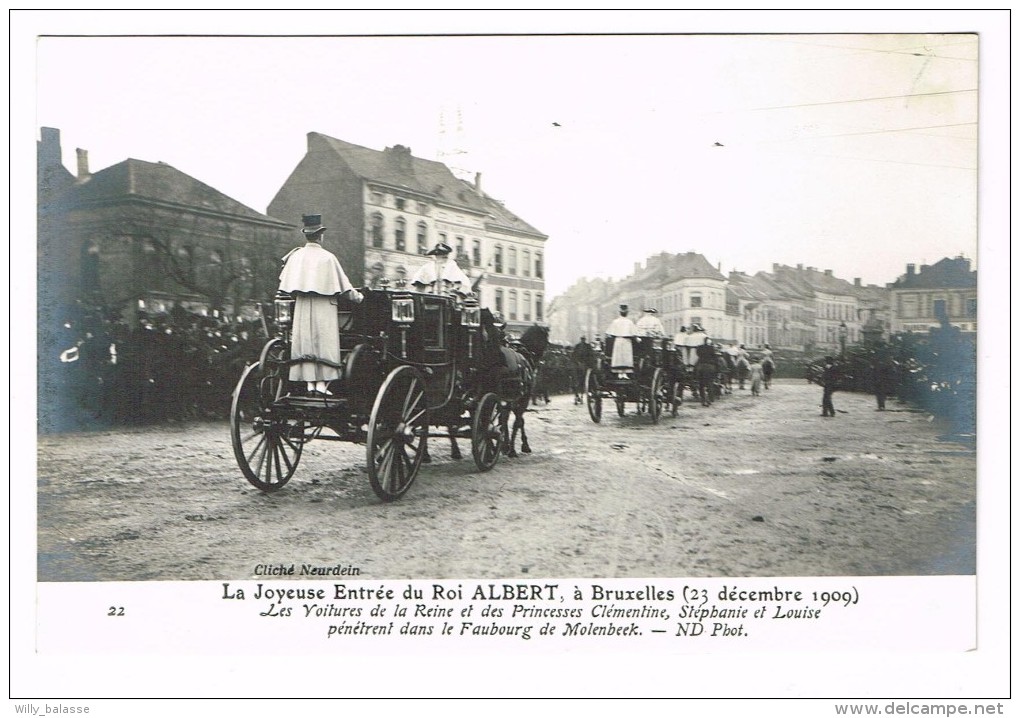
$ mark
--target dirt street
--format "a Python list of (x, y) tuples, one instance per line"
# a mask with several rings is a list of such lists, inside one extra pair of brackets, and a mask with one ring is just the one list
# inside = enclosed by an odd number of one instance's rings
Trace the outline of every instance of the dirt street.
[(360, 572), (347, 578), (806, 576), (972, 574), (975, 568), (975, 454), (973, 447), (941, 437), (939, 423), (894, 401), (882, 414), (868, 395), (836, 393), (836, 418), (820, 418), (820, 387), (785, 379), (758, 398), (738, 389), (707, 409), (690, 401), (655, 425), (631, 403), (622, 419), (609, 401), (598, 425), (566, 395), (525, 415), (533, 454), (500, 459), (492, 471), (478, 473), (464, 441), (465, 460), (451, 462), (445, 438), (429, 442), (433, 460), (402, 499), (385, 505), (375, 497), (366, 478), (364, 446), (320, 441), (308, 444), (295, 477), (278, 493), (266, 496), (246, 483), (233, 458), (227, 422), (39, 437), (38, 491), (39, 581), (250, 579), (260, 563), (355, 567)]

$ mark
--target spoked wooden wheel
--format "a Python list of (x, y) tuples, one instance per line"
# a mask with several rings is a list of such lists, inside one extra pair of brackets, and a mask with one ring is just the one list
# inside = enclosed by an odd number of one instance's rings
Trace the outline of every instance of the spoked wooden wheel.
[(653, 423), (658, 423), (661, 414), (663, 402), (663, 378), (661, 368), (655, 368), (648, 393), (648, 405), (649, 413)]
[(598, 384), (598, 380), (593, 370), (587, 369), (585, 376), (586, 400), (589, 415), (593, 422), (599, 423), (601, 419), (602, 409), (602, 400), (601, 391)]
[(370, 483), (377, 496), (384, 501), (394, 500), (406, 493), (418, 474), (425, 452), (429, 425), (424, 383), (416, 369), (408, 366), (400, 366), (390, 372), (377, 393), (368, 426), (367, 443), (367, 463)]
[(503, 433), (500, 428), (499, 413), (499, 401), (496, 395), (492, 393), (487, 393), (482, 397), (474, 414), (472, 422), (472, 453), (476, 464), (480, 471), (487, 471), (495, 465), (503, 448)]
[(294, 474), (300, 459), (304, 441), (304, 424), (300, 421), (272, 417), (272, 403), (281, 397), (286, 382), (278, 371), (263, 372), (259, 364), (252, 364), (244, 370), (233, 394), (230, 420), (231, 438), (235, 457), (242, 472), (252, 485), (265, 492), (274, 492), (283, 487)]

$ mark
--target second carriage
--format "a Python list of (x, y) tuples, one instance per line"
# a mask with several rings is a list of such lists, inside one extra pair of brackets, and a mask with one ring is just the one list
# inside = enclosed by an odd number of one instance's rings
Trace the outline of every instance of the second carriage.
[(397, 499), (408, 491), (427, 456), (429, 437), (470, 440), (472, 455), (479, 471), (493, 468), (505, 443), (508, 406), (523, 389), (520, 380), (500, 364), (500, 347), (475, 298), (385, 289), (364, 291), (364, 301), (357, 305), (342, 297), (339, 302), (341, 361), (334, 365), (342, 377), (331, 385), (332, 394), (307, 394), (287, 378), (290, 366), (301, 361), (324, 361), (313, 357), (291, 357), (289, 329), (294, 301), (286, 297), (277, 297), (277, 335), (266, 343), (258, 360), (245, 369), (232, 395), (231, 434), (235, 457), (247, 481), (266, 493), (281, 489), (296, 472), (304, 445), (318, 439), (365, 444), (368, 477), (373, 490), (384, 502)]
[(619, 417), (625, 416), (627, 403), (634, 403), (638, 414), (647, 414), (653, 423), (657, 423), (663, 412), (668, 411), (676, 417), (679, 404), (677, 392), (679, 372), (680, 368), (671, 341), (667, 339), (647, 337), (617, 337), (610, 341), (633, 341), (633, 366), (627, 368), (611, 367), (608, 357), (612, 355), (611, 342), (606, 353), (596, 352), (593, 365), (587, 369), (584, 381), (587, 408), (592, 422), (601, 422), (603, 400), (614, 401)]

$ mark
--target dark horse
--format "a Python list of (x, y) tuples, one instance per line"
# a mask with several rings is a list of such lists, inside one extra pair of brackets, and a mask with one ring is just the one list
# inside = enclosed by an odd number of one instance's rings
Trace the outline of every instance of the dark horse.
[[(498, 394), (501, 400), (500, 415), (500, 424), (504, 438), (504, 452), (511, 457), (517, 456), (515, 446), (518, 430), (521, 434), (521, 453), (532, 453), (525, 431), (524, 414), (528, 408), (535, 385), (539, 364), (549, 343), (549, 329), (535, 324), (525, 330), (520, 339), (502, 348), (504, 375), (510, 380), (502, 382)], [(515, 417), (512, 430), (508, 431), (509, 417), (511, 411)]]
[[(520, 339), (509, 345), (501, 325), (497, 324), (489, 309), (482, 307), (479, 343), (475, 348), (477, 372), (470, 393), (478, 397), (488, 392), (495, 393), (499, 400), (499, 423), (503, 438), (503, 452), (509, 456), (517, 456), (514, 446), (517, 431), (521, 431), (522, 453), (531, 453), (524, 430), (523, 412), (527, 410), (535, 385), (538, 364), (545, 352), (548, 342), (549, 329), (535, 325), (528, 328)], [(449, 434), (451, 445), (451, 458), (460, 460), (461, 454), (452, 426)], [(515, 415), (512, 437), (508, 428), (510, 411)], [(426, 448), (425, 463), (431, 459)]]

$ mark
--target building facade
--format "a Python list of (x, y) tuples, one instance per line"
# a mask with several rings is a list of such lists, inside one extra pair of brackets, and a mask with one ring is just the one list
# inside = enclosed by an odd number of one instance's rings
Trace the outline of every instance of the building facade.
[(442, 163), (413, 156), (409, 148), (399, 145), (377, 151), (314, 132), (308, 134), (306, 153), (270, 203), (268, 213), (297, 222), (306, 213), (320, 214), (328, 229), (324, 245), (336, 253), (354, 285), (377, 286), (383, 278), (392, 283), (410, 279), (427, 260), (424, 254), (439, 242), (447, 243), (454, 251), (452, 255), (476, 286), (481, 303), (505, 317), (509, 330), (519, 332), (533, 323), (546, 323), (544, 235), (483, 191), (479, 174), (473, 184), (459, 179)]
[(43, 127), (39, 144), (38, 272), (41, 324), (60, 320), (59, 314), (74, 306), (101, 307), (131, 323), (138, 311), (162, 313), (177, 307), (200, 313), (222, 311), (232, 315), (257, 316), (257, 303), (271, 301), (277, 285), (281, 258), (299, 235), (297, 227), (261, 214), (167, 164), (129, 159), (94, 173), (89, 170), (87, 152), (79, 149), (77, 175), (73, 175), (61, 166), (60, 131)]
[(976, 333), (978, 320), (977, 301), (977, 271), (970, 268), (970, 260), (960, 256), (955, 258), (945, 258), (932, 265), (920, 265), (919, 272), (914, 264), (907, 264), (905, 274), (889, 285), (890, 299), (890, 324), (892, 332), (927, 332), (930, 328), (937, 327), (944, 321), (966, 333)]

